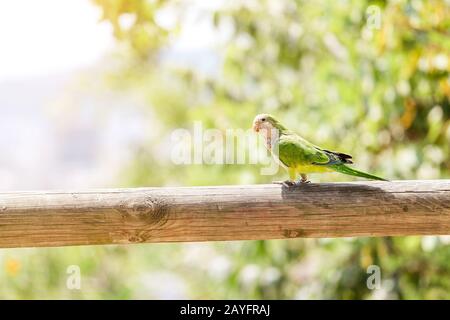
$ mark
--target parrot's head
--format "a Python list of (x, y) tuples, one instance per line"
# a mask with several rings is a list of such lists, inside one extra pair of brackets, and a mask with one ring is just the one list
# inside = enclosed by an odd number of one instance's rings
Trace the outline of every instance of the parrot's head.
[(270, 131), (273, 129), (280, 129), (279, 127), (281, 126), (275, 118), (269, 114), (259, 114), (254, 118), (253, 125), (252, 127), (255, 132), (259, 132), (261, 130), (265, 130)]

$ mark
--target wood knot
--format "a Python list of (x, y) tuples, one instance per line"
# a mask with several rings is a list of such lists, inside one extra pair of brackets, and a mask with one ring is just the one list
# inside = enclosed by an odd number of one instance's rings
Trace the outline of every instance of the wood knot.
[(296, 238), (300, 237), (305, 236), (305, 232), (301, 229), (287, 229), (289, 230), (284, 230), (284, 234), (283, 232), (285, 238)]
[(153, 224), (159, 224), (167, 220), (167, 216), (169, 212), (169, 208), (164, 200), (155, 198), (151, 196), (145, 196), (144, 199), (140, 198), (129, 200), (123, 201), (119, 206), (118, 210), (124, 219), (128, 221), (134, 221), (145, 222)]
[(139, 234), (134, 234), (136, 235), (129, 235), (128, 240), (129, 243), (141, 243), (146, 241), (146, 238), (141, 237)]

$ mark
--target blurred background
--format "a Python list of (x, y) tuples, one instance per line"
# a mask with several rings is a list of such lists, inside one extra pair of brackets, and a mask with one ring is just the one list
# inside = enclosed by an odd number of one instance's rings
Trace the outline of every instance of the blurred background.
[[(39, 0), (0, 1), (0, 191), (108, 187), (177, 186), (270, 183), (275, 177), (260, 175), (259, 165), (174, 165), (170, 160), (170, 133), (177, 128), (191, 128), (194, 121), (202, 121), (204, 128), (249, 128), (256, 113), (272, 113), (289, 127), (321, 146), (353, 154), (358, 167), (390, 179), (450, 179), (450, 0), (345, 1), (193, 0), (94, 0)], [(0, 249), (0, 298), (189, 299), (203, 298), (270, 299), (383, 299), (450, 298), (450, 236), (420, 237), (315, 239), (109, 246), (93, 246), (41, 249)], [(379, 290), (369, 290), (366, 285), (367, 267), (374, 264), (380, 266), (382, 283)], [(67, 267), (78, 264), (81, 271), (81, 290), (71, 290), (66, 287)], [(315, 181), (344, 181), (352, 178), (333, 174), (311, 177)]]

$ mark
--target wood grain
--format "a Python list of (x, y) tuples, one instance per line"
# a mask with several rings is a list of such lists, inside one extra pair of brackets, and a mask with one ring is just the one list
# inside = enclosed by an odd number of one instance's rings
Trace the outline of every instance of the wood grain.
[(423, 181), (367, 182), (309, 184), (294, 188), (287, 188), (277, 185), (227, 186), (207, 187), (117, 189), (74, 192), (34, 192), (0, 193), (0, 247), (25, 247), (164, 242), (263, 239), (310, 237), (386, 236), (403, 235), (450, 235), (450, 180)]

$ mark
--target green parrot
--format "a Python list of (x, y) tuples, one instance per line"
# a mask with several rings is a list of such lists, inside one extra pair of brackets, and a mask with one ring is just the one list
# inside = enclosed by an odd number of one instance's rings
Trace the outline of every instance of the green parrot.
[(309, 173), (337, 172), (353, 176), (375, 180), (388, 181), (388, 180), (363, 172), (351, 168), (346, 164), (352, 164), (352, 156), (344, 153), (336, 152), (323, 149), (309, 142), (297, 134), (285, 127), (271, 115), (267, 114), (261, 114), (256, 116), (253, 122), (253, 130), (257, 132), (263, 132), (266, 143), (266, 146), (273, 155), (288, 172), (290, 179), (281, 183), (287, 186), (292, 186), (296, 184), (295, 179), (299, 173), (301, 177), (300, 183), (309, 183), (307, 175)]

